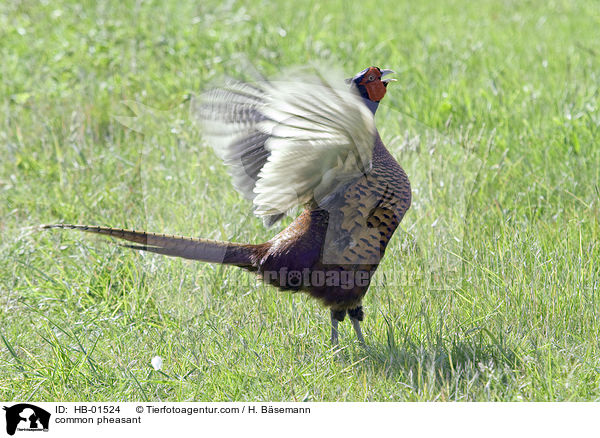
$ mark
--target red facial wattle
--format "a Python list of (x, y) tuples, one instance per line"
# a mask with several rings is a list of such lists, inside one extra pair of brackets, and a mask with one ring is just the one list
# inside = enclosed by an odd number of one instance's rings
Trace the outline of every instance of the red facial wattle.
[(371, 67), (364, 75), (360, 83), (360, 85), (364, 86), (367, 92), (369, 99), (375, 102), (379, 102), (384, 96), (386, 92), (386, 88), (385, 84), (381, 80), (381, 73), (379, 69), (375, 67)]

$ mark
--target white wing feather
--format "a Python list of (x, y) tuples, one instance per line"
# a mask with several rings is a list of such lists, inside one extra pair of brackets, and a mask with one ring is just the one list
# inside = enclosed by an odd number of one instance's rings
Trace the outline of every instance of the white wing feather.
[[(199, 114), (205, 131), (205, 137), (215, 145), (218, 154), (230, 165), (236, 166), (235, 160), (239, 155), (239, 146), (231, 147), (246, 136), (262, 134), (266, 161), (254, 177), (253, 200), (256, 215), (265, 216), (276, 215), (313, 200), (317, 203), (340, 185), (369, 171), (376, 132), (373, 115), (358, 94), (350, 90), (341, 77), (329, 81), (316, 73), (310, 74), (296, 72), (294, 81), (265, 82), (254, 84), (233, 83), (228, 88), (230, 95), (222, 89), (208, 93), (211, 105)], [(237, 113), (213, 114), (220, 109), (216, 102), (223, 102), (221, 108), (229, 108), (222, 100), (232, 98), (231, 105), (237, 109)], [(241, 191), (248, 191), (248, 187), (237, 187)], [(245, 112), (239, 109), (244, 100)], [(244, 178), (238, 176), (238, 180), (242, 182)], [(237, 150), (237, 154), (230, 151)]]

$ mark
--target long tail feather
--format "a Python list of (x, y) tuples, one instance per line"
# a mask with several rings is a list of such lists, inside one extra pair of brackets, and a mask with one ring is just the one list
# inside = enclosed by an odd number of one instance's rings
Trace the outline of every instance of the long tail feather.
[(141, 245), (121, 245), (129, 248), (200, 261), (229, 264), (251, 269), (255, 265), (253, 254), (258, 245), (250, 245), (204, 239), (199, 239), (179, 236), (160, 234), (106, 227), (96, 226), (64, 224), (42, 225), (42, 229), (73, 229), (91, 233), (106, 235), (136, 243)]

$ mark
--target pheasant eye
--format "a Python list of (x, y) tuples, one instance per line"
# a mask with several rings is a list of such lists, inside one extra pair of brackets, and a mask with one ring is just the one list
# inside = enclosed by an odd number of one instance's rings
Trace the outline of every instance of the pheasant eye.
[(371, 75), (368, 76), (368, 80), (371, 81), (375, 80), (375, 76), (371, 74)]

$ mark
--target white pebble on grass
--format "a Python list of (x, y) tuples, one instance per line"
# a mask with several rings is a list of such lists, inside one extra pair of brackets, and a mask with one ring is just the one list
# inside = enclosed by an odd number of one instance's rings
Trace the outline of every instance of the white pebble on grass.
[(154, 356), (151, 361), (152, 367), (157, 371), (161, 370), (163, 363), (163, 361), (161, 357), (159, 356)]

